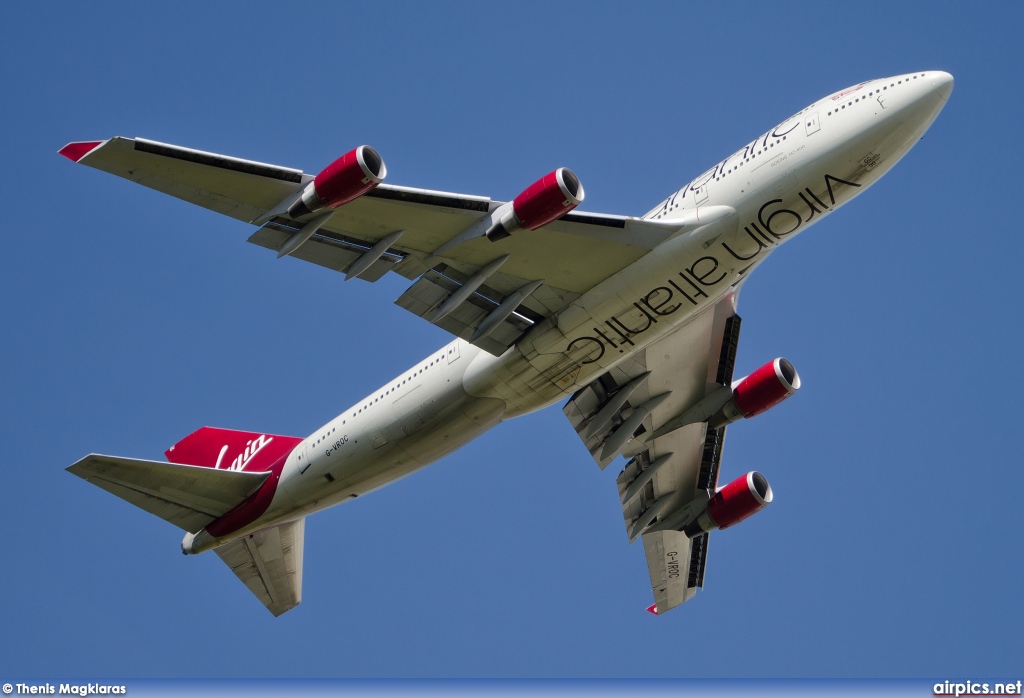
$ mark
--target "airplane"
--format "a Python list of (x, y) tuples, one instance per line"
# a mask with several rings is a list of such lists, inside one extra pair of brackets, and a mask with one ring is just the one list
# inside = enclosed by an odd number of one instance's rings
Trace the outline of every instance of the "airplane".
[(628, 540), (643, 543), (655, 603), (647, 609), (658, 616), (694, 597), (704, 582), (710, 532), (735, 525), (768, 505), (774, 496), (766, 478), (753, 470), (719, 487), (719, 469), (727, 425), (765, 412), (800, 390), (801, 379), (791, 362), (777, 357), (736, 381), (733, 375), (741, 321), (736, 309), (739, 291), (748, 277), (774, 250), (867, 189), (907, 153), (942, 111), (953, 88), (953, 76), (936, 70), (866, 81), (826, 96), (748, 142), (640, 217), (581, 212), (585, 191), (577, 175), (563, 166), (541, 177), (511, 201), (384, 184), (387, 171), (380, 153), (365, 144), (350, 151), (316, 174), (137, 138), (70, 143), (58, 152), (70, 159), (257, 226), (248, 241), (284, 257), (294, 257), (372, 283), (390, 271), (412, 282), (394, 303), (457, 337), (304, 438), (204, 426), (166, 450), (167, 463), (90, 453), (66, 470), (183, 529), (183, 554), (213, 550), (276, 617), (301, 602), (305, 516), (353, 500), (444, 457), (503, 421), (565, 400), (563, 412), (601, 470), (621, 456), (626, 461), (616, 479)]

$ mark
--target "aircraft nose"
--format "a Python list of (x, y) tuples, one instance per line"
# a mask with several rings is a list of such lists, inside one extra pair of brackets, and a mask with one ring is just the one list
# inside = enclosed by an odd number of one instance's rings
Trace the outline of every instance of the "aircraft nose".
[(954, 79), (952, 75), (943, 71), (934, 71), (929, 73), (930, 83), (934, 92), (945, 102), (951, 93), (954, 85)]

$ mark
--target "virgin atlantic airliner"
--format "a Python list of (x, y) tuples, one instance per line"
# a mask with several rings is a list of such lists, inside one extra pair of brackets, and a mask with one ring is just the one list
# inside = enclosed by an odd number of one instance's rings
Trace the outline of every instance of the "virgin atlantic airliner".
[(187, 556), (213, 550), (275, 616), (300, 604), (305, 516), (356, 498), (442, 458), (507, 419), (563, 401), (563, 412), (600, 469), (622, 456), (624, 463), (616, 481), (629, 541), (642, 539), (655, 601), (648, 610), (659, 615), (692, 598), (704, 582), (710, 532), (741, 522), (773, 501), (766, 477), (750, 471), (719, 487), (719, 469), (727, 424), (763, 413), (795, 393), (802, 383), (792, 363), (777, 357), (735, 381), (733, 375), (740, 328), (737, 294), (748, 277), (774, 250), (867, 189), (910, 150), (945, 106), (954, 82), (946, 72), (929, 71), (864, 82), (824, 97), (745, 144), (640, 217), (581, 212), (585, 190), (576, 174), (564, 167), (544, 175), (511, 201), (385, 184), (386, 167), (378, 152), (363, 144), (315, 174), (138, 138), (71, 143), (59, 151), (65, 157), (257, 226), (248, 242), (371, 283), (392, 271), (411, 283), (395, 304), (451, 333), (456, 338), (304, 438), (203, 426), (170, 448), (164, 462), (92, 454), (67, 470), (186, 531), (181, 548)]

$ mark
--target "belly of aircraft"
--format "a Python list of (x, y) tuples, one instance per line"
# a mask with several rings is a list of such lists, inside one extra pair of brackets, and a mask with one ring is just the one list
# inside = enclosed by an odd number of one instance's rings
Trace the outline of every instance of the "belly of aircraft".
[(797, 147), (764, 162), (761, 173), (744, 182), (735, 178), (709, 184), (707, 204), (735, 207), (736, 215), (665, 243), (615, 276), (593, 288), (553, 318), (535, 328), (504, 356), (497, 358), (463, 343), (462, 363), (447, 376), (445, 385), (425, 386), (422, 396), (415, 392), (371, 418), (355, 419), (343, 447), (310, 452), (308, 469), (284, 477), (273, 506), (255, 527), (290, 518), (365, 494), (448, 455), (505, 419), (533, 411), (561, 400), (602, 373), (691, 321), (737, 287), (773, 250), (860, 193), (898, 161), (919, 135), (892, 119), (849, 138), (822, 140), (817, 148)]
[(469, 396), (458, 384), (421, 404), (413, 402), (375, 421), (367, 421), (347, 433), (347, 442), (341, 448), (323, 449), (313, 452), (304, 471), (293, 470), (283, 481), (278, 496), (260, 524), (294, 516), (355, 498), (403, 477), (453, 452), (500, 422), (504, 413), (504, 402), (495, 398)]

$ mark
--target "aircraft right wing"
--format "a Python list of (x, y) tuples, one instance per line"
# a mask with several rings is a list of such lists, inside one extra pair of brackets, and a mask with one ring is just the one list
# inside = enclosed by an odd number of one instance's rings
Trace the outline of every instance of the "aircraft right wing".
[(215, 553), (226, 563), (231, 570), (268, 609), (276, 617), (301, 604), (305, 517), (300, 519), (255, 533), (214, 549)]
[[(225, 156), (142, 139), (116, 137), (105, 141), (71, 143), (60, 151), (69, 158), (223, 214), (261, 226), (248, 240), (256, 245), (371, 282), (391, 271), (415, 281), (395, 303), (493, 354), (500, 355), (532, 325), (556, 313), (592, 287), (643, 256), (670, 236), (704, 225), (699, 219), (669, 223), (634, 217), (575, 211), (536, 230), (522, 230), (495, 243), (482, 236), (459, 237), (495, 213), (504, 202), (478, 196), (382, 184), (336, 209), (294, 219), (287, 214), (288, 205), (314, 177), (299, 170)], [(285, 246), (303, 237), (303, 230), (312, 230), (307, 241), (289, 250)]]
[(705, 414), (674, 428), (681, 415), (691, 414), (694, 406), (729, 396), (741, 320), (735, 313), (735, 291), (673, 333), (650, 346), (642, 354), (613, 369), (576, 393), (562, 409), (602, 470), (620, 454), (629, 459), (616, 480), (629, 541), (642, 538), (655, 601), (656, 613), (662, 614), (692, 598), (703, 585), (709, 534), (705, 531), (691, 539), (681, 529), (703, 510), (715, 491), (726, 427), (710, 428)]

